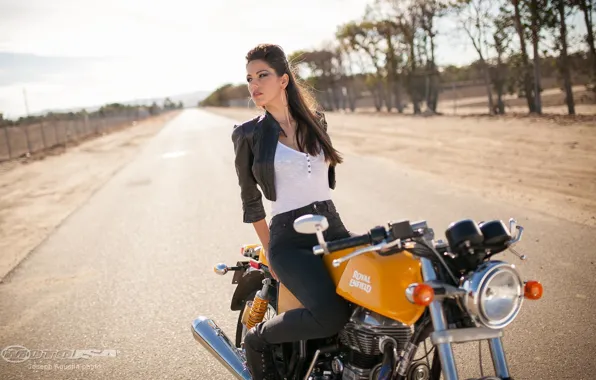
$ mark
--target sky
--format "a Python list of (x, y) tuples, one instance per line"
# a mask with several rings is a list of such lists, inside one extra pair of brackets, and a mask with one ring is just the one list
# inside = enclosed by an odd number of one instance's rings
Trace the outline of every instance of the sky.
[[(286, 52), (319, 47), (326, 40), (332, 40), (338, 25), (362, 16), (368, 0), (221, 0), (217, 1), (161, 0), (0, 0), (0, 111), (7, 119), (26, 115), (25, 91), (29, 112), (33, 113), (48, 109), (82, 107), (141, 98), (162, 97), (197, 91), (212, 91), (223, 83), (244, 83), (246, 52), (259, 43), (267, 42), (280, 44)], [(438, 39), (438, 64), (465, 64), (476, 58), (475, 52), (452, 31)]]

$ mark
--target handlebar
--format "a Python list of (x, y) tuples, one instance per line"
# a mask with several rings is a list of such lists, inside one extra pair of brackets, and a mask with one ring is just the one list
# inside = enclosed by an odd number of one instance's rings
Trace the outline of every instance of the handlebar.
[(389, 242), (384, 240), (376, 245), (371, 245), (367, 247), (362, 248), (351, 253), (343, 257), (336, 259), (334, 259), (332, 263), (334, 267), (339, 267), (342, 263), (351, 259), (364, 253), (382, 250), (383, 249), (387, 249), (396, 246), (401, 249), (402, 247), (400, 238)]
[[(399, 222), (391, 223), (388, 228), (381, 226), (374, 227), (371, 230), (364, 234), (336, 240), (329, 242), (322, 242), (322, 244), (313, 247), (313, 253), (319, 255), (332, 253), (340, 250), (352, 248), (362, 245), (371, 245), (376, 246), (383, 242), (392, 246), (397, 244), (390, 244), (396, 241), (401, 241), (415, 237), (422, 236), (429, 231), (433, 235), (432, 230), (428, 229), (426, 221), (411, 223), (405, 219)], [(377, 250), (385, 248), (385, 246), (380, 246), (375, 249)]]
[[(434, 244), (434, 231), (428, 227), (426, 221), (422, 221), (411, 223), (407, 220), (403, 220), (396, 223), (389, 223), (388, 228), (377, 226), (364, 234), (336, 240), (329, 242), (324, 241), (322, 230), (316, 230), (320, 245), (313, 246), (313, 253), (318, 255), (331, 253), (342, 250), (366, 245), (342, 257), (333, 260), (332, 265), (338, 268), (342, 263), (367, 252), (377, 252), (381, 255), (388, 255), (405, 250), (416, 256), (440, 262), (456, 284), (457, 280), (443, 257), (449, 248), (448, 244), (440, 240)], [(510, 231), (516, 229), (520, 232), (506, 243), (506, 247), (523, 260), (525, 256), (519, 254), (512, 249), (513, 245), (520, 241), (523, 233), (523, 228), (516, 225), (516, 220), (510, 219)]]
[[(330, 253), (345, 249), (356, 247), (356, 246), (370, 244), (371, 240), (370, 232), (362, 235), (354, 236), (342, 239), (336, 240), (326, 243), (326, 247), (327, 253)], [(313, 252), (318, 255), (326, 253), (325, 248), (320, 245), (318, 245), (313, 248)]]

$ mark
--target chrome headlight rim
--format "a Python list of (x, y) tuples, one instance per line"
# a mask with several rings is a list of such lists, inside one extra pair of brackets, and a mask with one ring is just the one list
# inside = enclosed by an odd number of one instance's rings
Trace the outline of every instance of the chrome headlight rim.
[[(523, 303), (524, 295), (524, 284), (519, 273), (514, 265), (501, 261), (488, 261), (483, 264), (464, 281), (462, 287), (466, 292), (464, 299), (464, 306), (472, 318), (483, 326), (493, 329), (501, 329), (509, 325), (516, 318), (520, 311)], [(485, 305), (482, 298), (485, 293), (487, 287), (495, 276), (504, 273), (508, 273), (515, 281), (516, 296), (514, 300), (515, 305), (504, 317), (497, 320), (490, 319), (487, 314)]]

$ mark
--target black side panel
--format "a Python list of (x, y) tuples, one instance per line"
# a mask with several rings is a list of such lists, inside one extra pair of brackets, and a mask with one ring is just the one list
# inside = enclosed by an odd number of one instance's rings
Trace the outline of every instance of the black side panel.
[(241, 310), (243, 306), (243, 302), (248, 295), (255, 290), (260, 290), (263, 286), (262, 282), (264, 278), (264, 274), (258, 270), (252, 270), (254, 271), (247, 272), (239, 279), (238, 284), (235, 291), (231, 301), (231, 310), (236, 311)]

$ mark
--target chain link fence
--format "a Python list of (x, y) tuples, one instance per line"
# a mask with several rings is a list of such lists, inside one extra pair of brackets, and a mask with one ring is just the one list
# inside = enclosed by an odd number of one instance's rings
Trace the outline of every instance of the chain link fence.
[(10, 126), (0, 126), (0, 162), (27, 156), (39, 152), (81, 141), (93, 136), (99, 136), (130, 125), (136, 121), (140, 121), (163, 112), (151, 113), (146, 109), (126, 110), (121, 113), (101, 116), (96, 114), (76, 115), (67, 119), (59, 119), (53, 120), (49, 118), (35, 123)]

